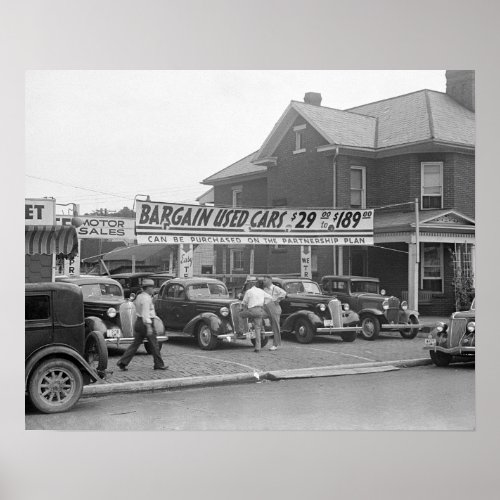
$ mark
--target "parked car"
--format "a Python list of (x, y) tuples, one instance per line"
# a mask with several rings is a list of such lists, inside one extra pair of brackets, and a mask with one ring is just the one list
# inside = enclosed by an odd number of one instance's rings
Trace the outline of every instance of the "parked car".
[[(84, 306), (85, 322), (87, 330), (101, 332), (104, 339), (104, 346), (117, 348), (131, 344), (133, 340), (134, 328), (136, 317), (136, 311), (132, 300), (124, 297), (123, 289), (119, 282), (111, 278), (102, 276), (72, 277), (56, 277), (56, 281), (76, 284), (82, 289)], [(154, 324), (160, 349), (167, 339), (163, 323), (155, 317)], [(145, 340), (144, 346), (149, 350), (148, 342)]]
[(79, 400), (84, 386), (106, 377), (104, 370), (98, 371), (87, 362), (88, 350), (88, 335), (85, 328), (82, 290), (75, 285), (63, 283), (34, 283), (25, 285), (25, 391), (29, 399), (36, 408), (45, 413), (63, 412), (71, 409)]
[[(221, 341), (232, 341), (238, 339), (249, 339), (255, 346), (255, 340), (252, 336), (252, 332), (248, 323), (244, 321), (246, 331), (240, 332), (239, 323), (240, 301), (230, 297), (225, 284), (217, 279), (203, 277), (179, 278), (172, 279), (163, 284), (154, 302), (157, 315), (162, 319), (169, 337), (195, 337), (199, 346), (202, 350), (214, 350)], [(261, 343), (264, 347), (268, 340), (270, 325), (263, 334)]]
[[(343, 303), (348, 303), (350, 308), (358, 314), (361, 320), (361, 336), (367, 340), (375, 340), (381, 331), (398, 330), (403, 338), (408, 339), (414, 338), (420, 329), (419, 324), (419, 312), (409, 309), (406, 301), (401, 302), (399, 298), (392, 296), (387, 297), (384, 290), (380, 290), (380, 283), (378, 278), (354, 276), (324, 276), (320, 282), (324, 295), (335, 295)], [(407, 325), (412, 325), (411, 329)]]
[(108, 277), (114, 279), (120, 283), (123, 289), (125, 298), (130, 298), (132, 294), (136, 295), (142, 291), (142, 283), (144, 279), (152, 279), (154, 282), (154, 294), (157, 294), (162, 284), (169, 279), (171, 279), (175, 276), (169, 274), (152, 272), (138, 272), (134, 273), (125, 273), (113, 274)]
[(435, 365), (441, 367), (448, 366), (451, 361), (475, 361), (475, 299), (474, 299), (469, 310), (456, 312), (451, 315), (449, 323), (439, 322), (425, 340), (425, 345), (424, 349), (429, 350), (430, 356)]
[[(272, 277), (272, 283), (285, 290), (287, 295), (280, 303), (282, 311), (281, 318), (281, 328), (284, 334), (294, 332), (298, 343), (310, 343), (316, 335), (338, 335), (346, 342), (353, 342), (360, 330), (358, 314), (350, 309), (347, 303), (342, 304), (337, 298), (324, 296), (318, 284), (310, 279), (295, 277), (286, 278), (278, 277)], [(263, 289), (263, 277), (257, 277), (249, 276), (246, 281), (242, 292), (239, 297), (242, 298), (249, 286), (250, 281), (257, 280), (257, 286)]]

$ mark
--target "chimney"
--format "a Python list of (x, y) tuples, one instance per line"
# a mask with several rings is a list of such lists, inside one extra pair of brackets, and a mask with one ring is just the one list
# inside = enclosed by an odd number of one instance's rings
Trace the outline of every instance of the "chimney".
[(322, 97), (320, 93), (314, 92), (306, 92), (304, 96), (304, 103), (319, 106), (321, 105)]
[(475, 70), (446, 70), (446, 94), (447, 94), (462, 105), (472, 111), (475, 111)]

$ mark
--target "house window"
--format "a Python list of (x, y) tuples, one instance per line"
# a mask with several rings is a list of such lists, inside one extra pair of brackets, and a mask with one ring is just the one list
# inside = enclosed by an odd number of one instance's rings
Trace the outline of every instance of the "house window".
[(443, 263), (443, 244), (423, 244), (422, 259), (421, 286), (422, 290), (428, 291), (441, 292), (443, 291), (443, 278), (444, 274)]
[(303, 133), (306, 128), (305, 124), (293, 127), (293, 131), (295, 132), (295, 149), (292, 154), (296, 154), (301, 153), (306, 151), (305, 147), (304, 146), (304, 138)]
[(242, 186), (236, 186), (232, 188), (232, 206), (235, 207), (241, 207), (242, 205)]
[(231, 251), (230, 262), (230, 274), (244, 271), (243, 270), (243, 250), (237, 249), (232, 249)]
[(439, 209), (443, 207), (443, 162), (427, 162), (421, 164), (421, 209)]
[(352, 166), (350, 172), (350, 179), (351, 199), (350, 204), (351, 208), (363, 209), (366, 208), (366, 171), (365, 167)]

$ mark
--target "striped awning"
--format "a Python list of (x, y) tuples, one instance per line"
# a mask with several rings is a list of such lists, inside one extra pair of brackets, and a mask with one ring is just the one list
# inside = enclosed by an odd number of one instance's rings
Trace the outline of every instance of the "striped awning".
[(78, 252), (78, 235), (74, 226), (52, 225), (25, 225), (25, 254), (33, 255), (36, 254), (52, 254), (61, 255), (66, 258), (73, 258)]

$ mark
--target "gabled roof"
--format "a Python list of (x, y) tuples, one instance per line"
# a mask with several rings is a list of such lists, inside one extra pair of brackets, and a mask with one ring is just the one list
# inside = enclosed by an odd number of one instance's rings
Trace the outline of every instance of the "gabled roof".
[(265, 175), (267, 168), (264, 166), (259, 166), (252, 163), (258, 151), (256, 151), (228, 166), (202, 181), (203, 184), (211, 184), (216, 183), (219, 181), (229, 179), (236, 176), (261, 174)]
[[(421, 231), (427, 227), (434, 227), (438, 226), (443, 228), (448, 227), (461, 227), (468, 226), (472, 229), (476, 228), (474, 219), (468, 217), (454, 210), (444, 209), (439, 210), (425, 210), (419, 212), (419, 224)], [(375, 209), (374, 224), (374, 229), (379, 231), (392, 230), (396, 228), (409, 230), (410, 228), (414, 228), (416, 224), (415, 211), (399, 212), (379, 212)]]

